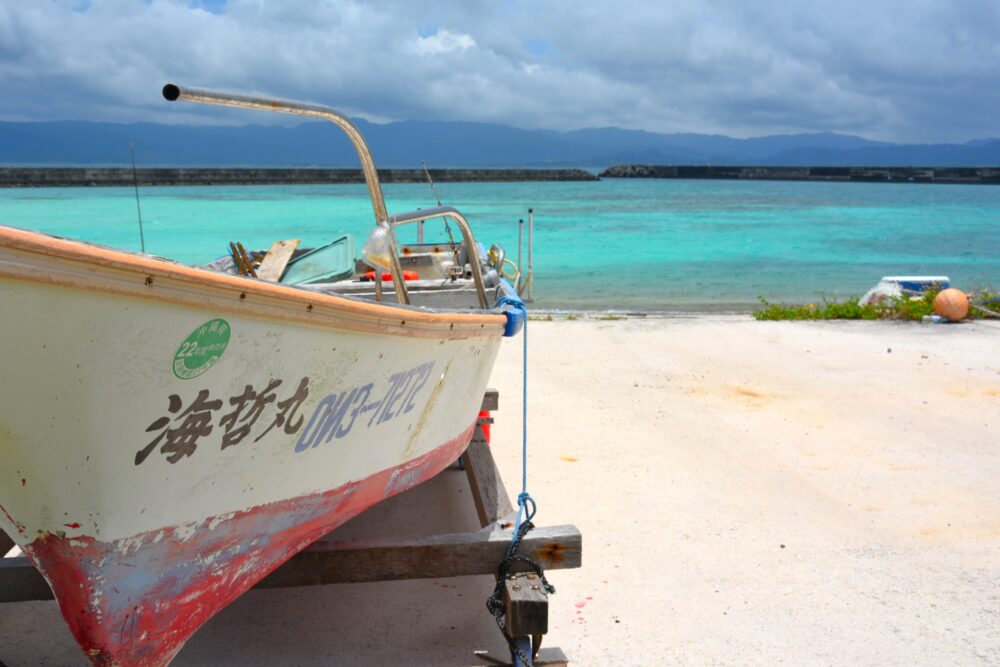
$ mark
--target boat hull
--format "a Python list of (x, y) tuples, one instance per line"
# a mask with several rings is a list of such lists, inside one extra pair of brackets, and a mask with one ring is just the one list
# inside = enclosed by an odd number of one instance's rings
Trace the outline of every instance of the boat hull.
[(462, 453), (472, 434), (471, 427), (456, 438), (416, 460), (326, 492), (281, 501), (224, 516), (208, 518), (199, 524), (166, 528), (112, 541), (102, 541), (89, 536), (72, 538), (47, 534), (28, 544), (26, 551), (57, 593), (61, 610), (76, 640), (96, 665), (167, 665), (191, 635), (212, 616), (304, 547), (379, 501), (433, 476)]
[(468, 442), (504, 327), (503, 316), (434, 315), (316, 295), (101, 249), (0, 230), (0, 342), (7, 353), (0, 396), (0, 525), (33, 561), (48, 581), (77, 640), (97, 664), (166, 665), (192, 633), (218, 610), (309, 543), (380, 500), (420, 483), (453, 461)]

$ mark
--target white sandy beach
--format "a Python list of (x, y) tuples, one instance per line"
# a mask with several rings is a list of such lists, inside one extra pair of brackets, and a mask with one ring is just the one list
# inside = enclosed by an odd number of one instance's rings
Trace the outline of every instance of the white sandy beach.
[[(538, 503), (538, 525), (576, 523), (584, 535), (583, 569), (550, 572), (558, 593), (551, 599), (549, 644), (562, 647), (574, 665), (771, 665), (1000, 664), (1000, 322), (929, 325), (890, 322), (758, 323), (746, 316), (699, 316), (682, 318), (529, 322), (529, 489)], [(482, 603), (492, 587), (488, 576), (250, 592), (211, 621), (180, 654), (175, 665), (476, 664), (473, 649), (502, 649), (502, 642)], [(86, 664), (52, 602), (0, 604), (0, 660), (9, 666)], [(505, 343), (492, 382), (502, 393), (492, 444), (509, 490), (516, 495), (520, 474), (520, 338)], [(429, 508), (408, 531), (474, 529), (472, 503), (451, 504), (455, 495), (467, 497), (462, 473), (447, 471), (441, 489), (417, 489), (410, 504)], [(362, 520), (389, 520), (405, 503), (373, 509)]]

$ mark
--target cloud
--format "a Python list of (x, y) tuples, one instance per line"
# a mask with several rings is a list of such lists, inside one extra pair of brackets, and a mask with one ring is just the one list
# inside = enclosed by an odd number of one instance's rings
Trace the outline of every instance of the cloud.
[(1000, 134), (993, 112), (1000, 100), (996, 63), (1000, 61), (1000, 5), (990, 0), (912, 0), (905, 5), (856, 0), (810, 2), (775, 0), (765, 5), (733, 1), (602, 3), (512, 0), (422, 4), (401, 0), (367, 3), (350, 0), (110, 0), (34, 2), (0, 1), (0, 118), (11, 120), (84, 119), (171, 122), (276, 122), (263, 114), (163, 104), (158, 91), (164, 81), (310, 100), (370, 119), (428, 119), (494, 122), (530, 128), (567, 129), (610, 125), (664, 132), (712, 132), (748, 136), (779, 132), (837, 131), (896, 141), (955, 141)]
[(418, 55), (435, 55), (459, 51), (464, 51), (476, 45), (475, 40), (467, 34), (458, 34), (445, 30), (440, 30), (433, 35), (426, 37), (417, 37), (411, 44), (412, 51)]

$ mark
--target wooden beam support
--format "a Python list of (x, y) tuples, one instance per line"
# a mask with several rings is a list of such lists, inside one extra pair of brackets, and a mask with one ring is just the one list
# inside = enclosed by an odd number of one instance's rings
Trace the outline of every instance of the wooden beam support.
[(495, 411), (499, 409), (499, 398), (498, 400), (499, 393), (497, 389), (493, 388), (489, 388), (485, 391), (481, 409), (482, 410), (491, 411)]
[(472, 441), (461, 457), (469, 482), (481, 527), (485, 527), (510, 514), (514, 511), (489, 447), (482, 432), (481, 427), (477, 426)]
[[(257, 588), (266, 588), (428, 578), (443, 578), (468, 575), (495, 574), (498, 563), (502, 560), (512, 537), (512, 525), (508, 520), (506, 529), (496, 524), (476, 532), (441, 535), (412, 540), (383, 540), (358, 543), (316, 542), (257, 584)], [(574, 525), (535, 528), (522, 540), (520, 552), (536, 559), (546, 569), (580, 568), (583, 537)]]
[[(475, 532), (441, 535), (412, 540), (395, 541), (390, 539), (353, 543), (340, 543), (323, 538), (298, 554), (257, 584), (255, 588), (272, 588), (426, 578), (443, 578), (468, 575), (495, 574), (497, 565), (502, 560), (512, 537), (512, 526), (503, 528), (498, 524)], [(576, 568), (581, 566), (582, 536), (574, 525), (535, 528), (522, 540), (520, 552), (536, 559), (546, 570)], [(0, 603), (53, 599), (48, 585), (26, 557), (0, 558)]]
[(15, 542), (0, 528), (0, 558), (2, 558), (9, 550), (15, 546)]

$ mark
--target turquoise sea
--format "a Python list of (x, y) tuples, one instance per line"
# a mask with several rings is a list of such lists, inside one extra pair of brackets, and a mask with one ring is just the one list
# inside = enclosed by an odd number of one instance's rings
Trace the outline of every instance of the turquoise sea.
[[(606, 180), (576, 183), (444, 183), (437, 186), (444, 203), (464, 211), (482, 243), (499, 242), (516, 262), (519, 221), (531, 206), (535, 210), (534, 291), (536, 307), (551, 309), (624, 310), (750, 310), (761, 296), (773, 301), (804, 302), (860, 294), (887, 274), (945, 274), (959, 288), (1000, 287), (1000, 187), (982, 186), (744, 181)], [(267, 248), (275, 240), (300, 237), (305, 245), (316, 245), (342, 231), (364, 239), (374, 222), (364, 185), (309, 186), (141, 187), (140, 193), (147, 251), (187, 263), (204, 263), (226, 253), (229, 240), (239, 240), (248, 248)], [(140, 249), (135, 197), (132, 188), (35, 188), (0, 190), (0, 223), (133, 250)], [(395, 213), (436, 206), (429, 188), (422, 184), (384, 186), (388, 210)], [(428, 239), (446, 239), (442, 225), (428, 223)], [(414, 240), (415, 229), (404, 228), (402, 241)]]

